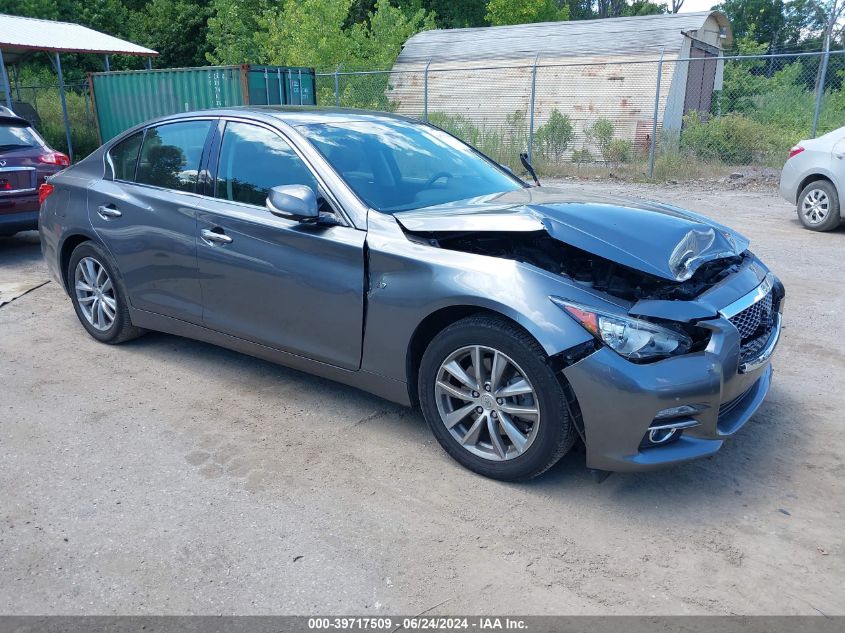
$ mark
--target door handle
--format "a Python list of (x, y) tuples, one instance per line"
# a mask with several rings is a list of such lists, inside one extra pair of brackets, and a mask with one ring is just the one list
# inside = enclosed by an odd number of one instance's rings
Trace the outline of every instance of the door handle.
[(202, 229), (200, 232), (201, 237), (208, 245), (223, 244), (228, 244), (232, 242), (232, 238), (223, 233), (208, 229)]
[(97, 212), (100, 217), (105, 220), (121, 217), (122, 216), (122, 212), (115, 208), (110, 206), (102, 205), (97, 207)]
[(845, 159), (845, 153), (835, 153), (834, 156), (838, 159)]

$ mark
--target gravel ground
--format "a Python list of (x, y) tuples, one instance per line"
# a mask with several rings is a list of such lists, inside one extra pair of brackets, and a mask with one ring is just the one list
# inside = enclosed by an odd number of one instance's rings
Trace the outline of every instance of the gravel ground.
[[(833, 334), (845, 309), (844, 281), (834, 275), (845, 233), (815, 234), (801, 229), (792, 209), (772, 192), (711, 185), (657, 186), (570, 182), (574, 190), (632, 193), (694, 208), (750, 235), (754, 250), (781, 276), (788, 289), (786, 324), (771, 394), (757, 415), (715, 457), (660, 473), (616, 475), (596, 485), (585, 470), (583, 454), (573, 453), (539, 479), (519, 486), (482, 479), (452, 462), (431, 437), (420, 415), (358, 391), (208, 345), (157, 333), (119, 347), (102, 346), (85, 334), (60, 288), (51, 282), (0, 307), (0, 614), (56, 614), (511, 613), (622, 614), (845, 614), (843, 524), (844, 443), (842, 425), (845, 338)], [(0, 240), (0, 282), (47, 279), (34, 234)]]

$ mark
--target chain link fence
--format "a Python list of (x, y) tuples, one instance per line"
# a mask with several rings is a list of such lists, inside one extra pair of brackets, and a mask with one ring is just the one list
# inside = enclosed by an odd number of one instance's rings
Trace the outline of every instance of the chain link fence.
[[(12, 109), (19, 115), (28, 120), (54, 149), (68, 153), (67, 140), (62, 111), (59, 85), (48, 83), (37, 85), (18, 85), (14, 82), (11, 86)], [(71, 140), (75, 157), (81, 159), (99, 146), (94, 112), (87, 82), (65, 83), (65, 93), (71, 130)], [(0, 105), (5, 105), (5, 95), (0, 87)]]
[(680, 180), (723, 175), (742, 167), (781, 168), (789, 148), (797, 142), (845, 125), (845, 51), (757, 56), (713, 56), (712, 52), (693, 50), (689, 57), (634, 59), (583, 59), (576, 63), (554, 63), (540, 58), (529, 64), (503, 66), (437, 65), (379, 71), (322, 72), (317, 74), (317, 103), (389, 111), (426, 120), (460, 137), (503, 164), (520, 170), (519, 153), (527, 152), (541, 175), (608, 175)]
[[(499, 162), (521, 172), (519, 153), (527, 152), (540, 173), (547, 176), (586, 175), (680, 180), (721, 176), (741, 168), (780, 168), (790, 147), (797, 142), (845, 125), (845, 51), (755, 56), (636, 58), (582, 58), (575, 62), (559, 63), (536, 58), (520, 65), (431, 65), (391, 70), (318, 72), (315, 92), (318, 104), (391, 111), (432, 122), (475, 146)], [(67, 151), (58, 84), (17, 85), (10, 87), (15, 110), (30, 120), (55, 149)], [(65, 84), (75, 156), (85, 156), (98, 146), (95, 117), (86, 82)]]

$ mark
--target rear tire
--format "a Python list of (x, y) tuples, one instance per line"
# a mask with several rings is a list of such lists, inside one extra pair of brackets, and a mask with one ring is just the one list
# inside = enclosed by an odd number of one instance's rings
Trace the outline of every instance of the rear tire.
[(797, 206), (798, 217), (804, 227), (813, 231), (829, 231), (837, 228), (841, 220), (838, 194), (834, 185), (826, 180), (817, 180), (807, 185), (799, 194)]
[[(548, 362), (548, 358), (536, 340), (516, 325), (498, 316), (484, 315), (465, 318), (447, 327), (434, 338), (424, 353), (419, 371), (418, 394), (424, 416), (439, 443), (453, 458), (467, 468), (485, 476), (506, 481), (525, 480), (538, 476), (554, 465), (573, 446), (577, 435), (569, 414), (564, 389)], [(481, 366), (480, 378), (475, 368), (476, 363)]]
[(99, 245), (89, 241), (78, 245), (71, 254), (67, 274), (69, 292), (78, 318), (88, 333), (98, 341), (109, 344), (118, 344), (142, 335), (146, 331), (131, 324), (125, 290), (110, 259)]

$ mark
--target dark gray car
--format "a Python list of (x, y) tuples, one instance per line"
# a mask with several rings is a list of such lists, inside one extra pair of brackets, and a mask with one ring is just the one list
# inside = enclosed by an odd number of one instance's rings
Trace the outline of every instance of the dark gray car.
[(132, 129), (52, 179), (40, 216), (42, 248), (54, 276), (66, 287), (81, 323), (96, 340), (117, 344), (150, 329), (201, 339), (349, 384), (405, 405), (419, 405), (439, 442), (460, 463), (486, 476), (523, 480), (547, 470), (580, 439), (585, 443), (587, 467), (602, 471), (645, 470), (712, 454), (751, 417), (768, 392), (772, 373), (770, 360), (780, 332), (784, 287), (749, 250), (746, 238), (699, 215), (666, 205), (609, 198), (576, 198), (564, 188), (531, 187), (452, 136), (420, 122), (386, 114), (341, 110), (248, 108), (197, 112), (164, 118)]

